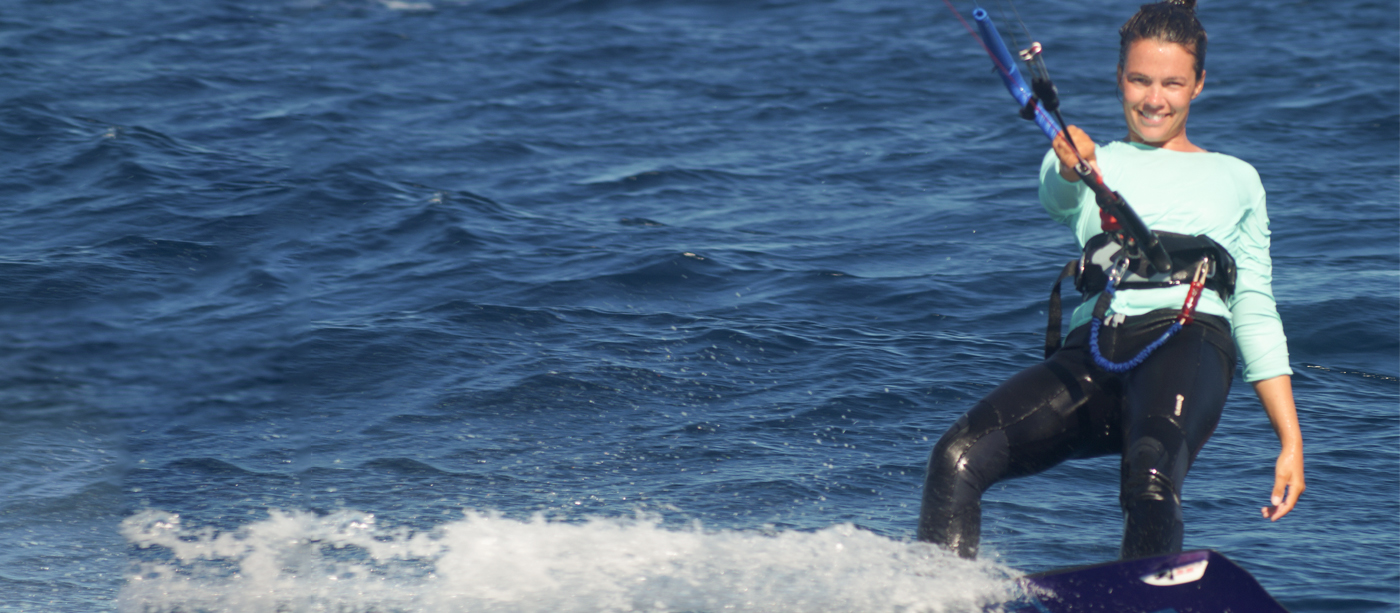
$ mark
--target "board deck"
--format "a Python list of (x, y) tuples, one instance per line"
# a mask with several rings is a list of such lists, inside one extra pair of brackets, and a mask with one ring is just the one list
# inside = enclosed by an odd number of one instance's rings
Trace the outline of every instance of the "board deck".
[(1019, 580), (1024, 593), (1019, 600), (1002, 606), (1001, 611), (1013, 613), (1288, 613), (1249, 573), (1221, 554), (1212, 550), (1197, 550), (1162, 556), (1119, 561), (1028, 575)]

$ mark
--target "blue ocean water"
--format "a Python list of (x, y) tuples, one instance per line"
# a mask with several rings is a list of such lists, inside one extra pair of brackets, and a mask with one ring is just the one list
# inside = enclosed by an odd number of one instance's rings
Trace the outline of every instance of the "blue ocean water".
[[(1038, 209), (1034, 174), (1046, 143), (1015, 111), (978, 46), (941, 2), (753, 0), (266, 0), (115, 3), (12, 2), (0, 9), (0, 210), (0, 365), (0, 609), (19, 611), (974, 611), (1007, 595), (1009, 575), (1115, 558), (1120, 533), (1116, 459), (1077, 462), (988, 492), (982, 561), (967, 563), (912, 541), (925, 459), (934, 439), (979, 396), (1038, 357), (1049, 283), (1074, 250), (1072, 236)], [(1222, 423), (1188, 479), (1186, 546), (1227, 552), (1295, 613), (1395, 611), (1400, 602), (1400, 19), (1393, 2), (1204, 0), (1199, 13), (1212, 34), (1206, 88), (1191, 114), (1192, 141), (1252, 162), (1270, 193), (1276, 295), (1290, 342), (1310, 485), (1297, 511), (1278, 523), (1263, 522), (1277, 441), (1247, 385), (1237, 382)], [(1117, 26), (1140, 4), (1023, 0), (1018, 13), (1045, 46), (1070, 119), (1103, 141), (1123, 136), (1113, 81)]]

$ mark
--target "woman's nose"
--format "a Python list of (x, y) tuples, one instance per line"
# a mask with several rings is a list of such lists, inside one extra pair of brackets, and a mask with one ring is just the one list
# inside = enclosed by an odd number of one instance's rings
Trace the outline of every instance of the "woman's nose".
[(1154, 85), (1147, 89), (1143, 102), (1147, 105), (1156, 107), (1165, 105), (1165, 93), (1161, 87)]

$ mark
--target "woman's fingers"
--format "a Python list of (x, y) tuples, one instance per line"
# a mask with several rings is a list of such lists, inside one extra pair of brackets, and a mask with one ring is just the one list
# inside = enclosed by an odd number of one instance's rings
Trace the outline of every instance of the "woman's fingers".
[(1072, 125), (1066, 129), (1079, 153), (1086, 161), (1092, 162), (1096, 160), (1095, 151), (1095, 146), (1092, 140), (1084, 131), (1076, 126)]
[[(1078, 164), (1081, 158), (1088, 163), (1097, 171), (1095, 151), (1095, 145), (1085, 132), (1076, 126), (1070, 125), (1051, 142), (1060, 163), (1060, 175), (1067, 180), (1073, 182), (1078, 180), (1078, 176), (1074, 169)], [(1071, 138), (1074, 146), (1070, 146)]]
[(1286, 450), (1281, 453), (1276, 465), (1276, 474), (1275, 483), (1271, 496), (1272, 506), (1262, 509), (1264, 517), (1272, 521), (1276, 521), (1289, 513), (1294, 507), (1305, 488), (1301, 452)]

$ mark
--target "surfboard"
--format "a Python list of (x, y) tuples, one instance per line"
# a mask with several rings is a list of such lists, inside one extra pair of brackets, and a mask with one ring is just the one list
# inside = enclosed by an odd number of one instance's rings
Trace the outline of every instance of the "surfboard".
[(1214, 550), (1196, 550), (1176, 554), (1119, 561), (1027, 575), (1019, 580), (1023, 593), (1018, 600), (1002, 606), (1001, 610), (1014, 613), (1288, 613), (1248, 572)]

